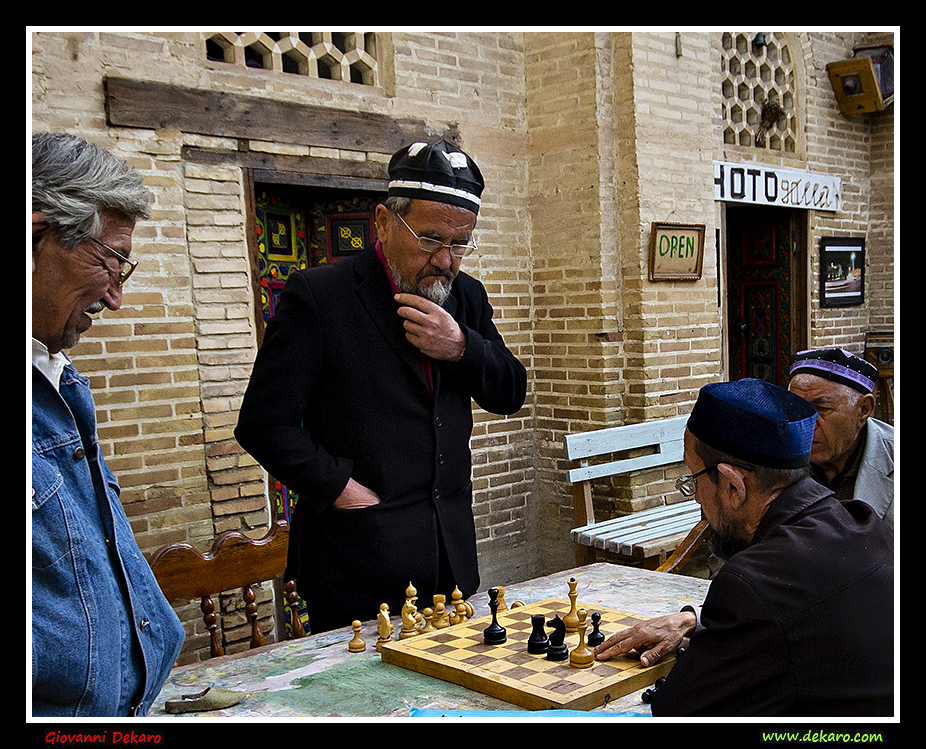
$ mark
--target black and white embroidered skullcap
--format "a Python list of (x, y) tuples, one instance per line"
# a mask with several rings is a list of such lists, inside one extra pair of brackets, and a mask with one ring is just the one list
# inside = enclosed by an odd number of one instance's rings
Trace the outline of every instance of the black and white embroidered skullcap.
[(873, 392), (877, 383), (878, 371), (873, 364), (849, 352), (839, 348), (801, 351), (790, 358), (790, 373), (791, 377), (801, 373), (807, 373), (846, 385), (865, 394), (869, 394)]
[(388, 195), (441, 202), (464, 208), (478, 214), (485, 182), (477, 165), (466, 153), (443, 139), (434, 143), (415, 142), (401, 149), (391, 158), (388, 170), (389, 176)]

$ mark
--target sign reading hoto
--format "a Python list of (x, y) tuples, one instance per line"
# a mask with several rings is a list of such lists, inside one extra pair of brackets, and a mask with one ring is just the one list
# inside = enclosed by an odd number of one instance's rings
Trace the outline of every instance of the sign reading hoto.
[(651, 281), (666, 280), (697, 280), (701, 278), (704, 247), (705, 224), (697, 224), (657, 223), (653, 222), (650, 249), (650, 272), (649, 277)]
[(837, 212), (841, 210), (841, 179), (837, 176), (778, 168), (755, 163), (743, 164), (715, 161), (713, 165), (715, 201), (776, 206)]

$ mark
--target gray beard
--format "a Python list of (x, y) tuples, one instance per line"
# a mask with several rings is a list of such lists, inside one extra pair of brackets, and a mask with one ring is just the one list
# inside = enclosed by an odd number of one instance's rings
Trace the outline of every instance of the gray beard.
[(413, 283), (404, 278), (394, 264), (390, 262), (389, 266), (395, 282), (401, 291), (423, 297), (442, 307), (452, 291), (452, 280), (444, 279), (437, 280), (426, 286), (418, 279)]
[(728, 560), (736, 553), (746, 547), (741, 541), (737, 539), (729, 529), (725, 528), (718, 530), (710, 527), (706, 541), (708, 550), (717, 557), (724, 561)]

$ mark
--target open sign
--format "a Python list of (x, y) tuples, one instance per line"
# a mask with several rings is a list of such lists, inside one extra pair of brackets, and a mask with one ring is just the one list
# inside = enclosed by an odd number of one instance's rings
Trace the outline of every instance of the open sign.
[(653, 222), (650, 246), (650, 280), (696, 280), (701, 278), (703, 260), (705, 224), (682, 224)]

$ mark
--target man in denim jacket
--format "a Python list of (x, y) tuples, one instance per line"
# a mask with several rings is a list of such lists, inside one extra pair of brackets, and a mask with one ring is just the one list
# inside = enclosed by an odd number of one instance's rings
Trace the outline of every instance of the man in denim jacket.
[(36, 716), (144, 716), (156, 698), (183, 644), (183, 630), (140, 551), (119, 500), (119, 488), (101, 453), (96, 436), (94, 403), (86, 380), (81, 378), (62, 350), (73, 346), (92, 323), (91, 315), (121, 305), (122, 285), (136, 265), (130, 257), (135, 220), (149, 216), (150, 197), (137, 172), (104, 150), (71, 136), (41, 134), (33, 137), (32, 246), (32, 713)]

